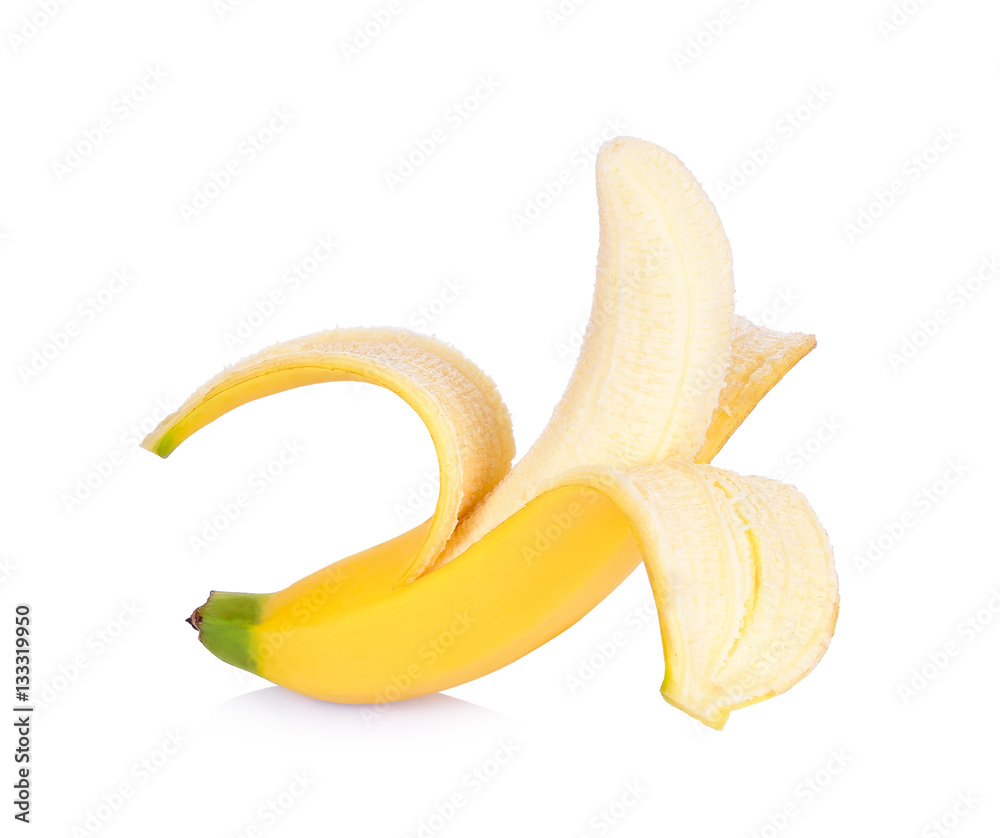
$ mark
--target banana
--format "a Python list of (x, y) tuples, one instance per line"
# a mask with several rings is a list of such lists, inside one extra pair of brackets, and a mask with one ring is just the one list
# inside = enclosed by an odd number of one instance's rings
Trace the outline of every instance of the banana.
[(816, 344), (810, 335), (776, 333), (734, 315), (730, 248), (715, 210), (690, 172), (664, 149), (632, 138), (616, 138), (603, 146), (596, 161), (601, 236), (594, 304), (578, 365), (544, 432), (515, 467), (510, 417), (492, 381), (451, 346), (401, 329), (341, 329), (278, 344), (229, 368), (202, 387), (142, 443), (164, 458), (191, 434), (241, 404), (291, 388), (326, 381), (360, 380), (386, 387), (404, 399), (426, 423), (437, 453), (441, 478), (438, 502), (431, 519), (405, 534), (319, 571), (274, 594), (213, 593), (189, 618), (204, 645), (222, 659), (303, 694), (353, 704), (395, 701), (453, 687), (510, 663), (568, 628), (600, 602), (643, 560), (656, 598), (666, 665), (661, 692), (666, 700), (712, 727), (721, 728), (731, 711), (782, 692), (814, 667), (831, 638), (839, 604), (830, 540), (797, 490), (762, 478), (747, 478), (707, 465), (766, 392)]

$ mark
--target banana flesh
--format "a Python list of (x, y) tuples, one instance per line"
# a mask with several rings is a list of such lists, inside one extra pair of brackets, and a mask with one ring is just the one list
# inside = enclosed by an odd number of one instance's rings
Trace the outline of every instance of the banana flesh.
[(537, 441), (481, 506), (461, 522), (438, 563), (452, 559), (531, 499), (548, 479), (566, 469), (586, 465), (634, 466), (672, 458), (692, 459), (704, 441), (726, 375), (733, 329), (734, 296), (731, 249), (714, 208), (694, 177), (675, 156), (652, 144), (620, 137), (603, 145), (597, 161), (598, 204), (601, 224), (595, 299), (579, 358), (564, 395)]

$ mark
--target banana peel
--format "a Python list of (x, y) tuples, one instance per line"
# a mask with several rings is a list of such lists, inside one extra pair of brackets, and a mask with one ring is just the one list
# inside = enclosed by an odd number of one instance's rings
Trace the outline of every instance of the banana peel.
[(403, 535), (331, 565), (274, 594), (214, 593), (190, 618), (205, 646), (223, 660), (306, 695), (341, 703), (378, 703), (410, 698), (463, 684), (516, 660), (576, 623), (644, 561), (657, 605), (666, 667), (661, 693), (667, 701), (714, 728), (722, 728), (731, 711), (784, 692), (815, 666), (832, 637), (838, 609), (837, 581), (829, 538), (806, 501), (796, 489), (764, 478), (742, 476), (707, 465), (761, 398), (816, 344), (812, 335), (775, 333), (735, 315), (731, 252), (717, 213), (698, 183), (677, 158), (653, 144), (622, 136), (602, 146), (596, 163), (601, 238), (594, 305), (577, 366), (552, 418), (534, 445), (512, 468), (514, 445), (509, 414), (491, 379), (456, 350), (433, 338), (398, 329), (338, 329), (278, 344), (236, 364), (203, 386), (146, 438), (142, 446), (165, 458), (187, 437), (220, 416), (250, 401), (306, 384), (350, 380), (374, 383), (398, 393), (425, 422), (435, 447), (441, 480), (432, 518)]

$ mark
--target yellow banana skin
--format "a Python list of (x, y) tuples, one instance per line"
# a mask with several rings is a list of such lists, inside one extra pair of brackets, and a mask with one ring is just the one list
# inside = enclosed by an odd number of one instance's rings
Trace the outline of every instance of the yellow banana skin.
[(405, 585), (396, 586), (423, 537), (426, 524), (384, 544), (338, 562), (268, 598), (262, 605), (260, 623), (249, 628), (248, 639), (258, 675), (301, 693), (326, 700), (348, 703), (377, 703), (409, 698), (453, 687), (505, 666), (562, 632), (599, 603), (639, 564), (640, 557), (627, 520), (608, 497), (583, 487), (563, 487), (540, 496), (454, 560)]

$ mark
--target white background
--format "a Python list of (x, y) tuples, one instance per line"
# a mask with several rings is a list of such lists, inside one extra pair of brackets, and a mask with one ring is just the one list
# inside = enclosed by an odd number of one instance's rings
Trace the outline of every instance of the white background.
[[(994, 835), (999, 823), (996, 702), (1000, 593), (996, 540), (995, 370), (998, 280), (969, 280), (998, 252), (998, 6), (985, 0), (908, 2), (889, 32), (890, 3), (585, 1), (556, 20), (547, 2), (403, 2), (387, 27), (348, 62), (343, 46), (385, 2), (243, 2), (221, 15), (210, 0), (173, 3), (68, 2), (46, 23), (41, 2), (13, 0), (2, 9), (0, 207), (4, 380), (3, 643), (12, 649), (14, 604), (33, 605), (33, 823), (17, 835), (367, 836)], [(734, 248), (739, 312), (782, 329), (815, 332), (820, 344), (757, 409), (715, 462), (742, 472), (785, 476), (809, 497), (835, 542), (843, 599), (837, 635), (817, 669), (784, 696), (735, 713), (721, 734), (697, 725), (658, 696), (663, 656), (642, 569), (580, 623), (529, 657), (474, 683), (377, 713), (308, 700), (226, 666), (204, 650), (183, 620), (211, 589), (269, 591), (414, 525), (434, 504), (403, 514), (410, 492), (431, 492), (436, 460), (422, 424), (393, 395), (352, 384), (301, 389), (240, 409), (194, 437), (166, 463), (136, 448), (137, 434), (225, 365), (272, 342), (338, 325), (408, 325), (452, 342), (494, 377), (513, 414), (520, 453), (541, 430), (568, 377), (591, 294), (598, 231), (590, 150), (615, 125), (678, 153), (715, 200)], [(305, 450), (207, 550), (195, 550), (190, 539), (291, 440)], [(327, 235), (340, 247), (241, 342), (225, 339)], [(437, 127), (447, 139), (394, 190), (384, 175)], [(232, 159), (243, 169), (203, 212), (185, 220), (181, 209)], [(252, 162), (237, 149), (282, 108), (289, 123)], [(562, 170), (570, 184), (525, 227), (515, 221)], [(445, 112), (475, 91), (482, 76), (498, 86), (463, 120)], [(89, 154), (69, 154), (103, 120), (112, 128)], [(13, 783), (13, 740), (4, 739), (4, 788)], [(877, 218), (859, 235), (846, 229), (868, 206)], [(148, 88), (133, 109), (119, 98), (145, 79)], [(620, 630), (628, 639), (608, 661), (600, 649)], [(122, 290), (102, 294), (117, 269), (131, 278)], [(498, 770), (492, 760), (503, 747), (516, 754)], [(22, 15), (43, 21), (33, 37)]]

